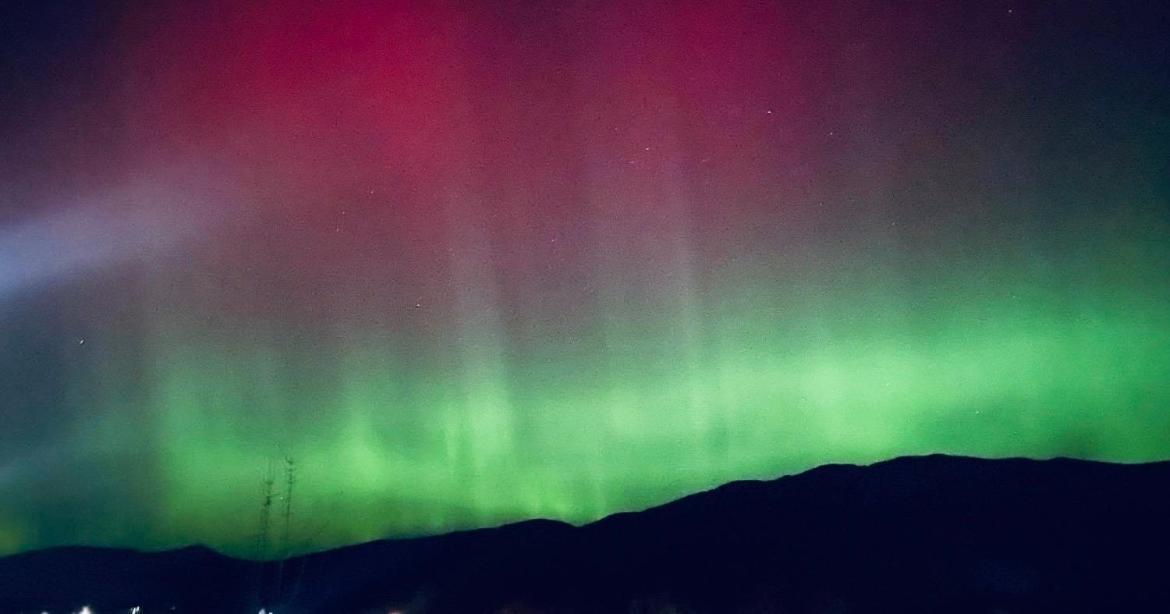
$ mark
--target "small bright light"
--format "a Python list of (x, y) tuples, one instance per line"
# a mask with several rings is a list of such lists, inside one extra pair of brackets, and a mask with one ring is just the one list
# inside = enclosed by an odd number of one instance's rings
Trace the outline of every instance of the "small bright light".
[(79, 612), (78, 614), (93, 614), (89, 606), (83, 606), (83, 607)]

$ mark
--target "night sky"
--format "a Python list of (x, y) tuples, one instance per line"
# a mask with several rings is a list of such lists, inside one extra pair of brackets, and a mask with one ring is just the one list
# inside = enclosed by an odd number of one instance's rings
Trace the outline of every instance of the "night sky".
[[(0, 17), (0, 554), (66, 543), (159, 548), (199, 542), (248, 557), (546, 517), (582, 522), (651, 505), (734, 479), (774, 477), (829, 462), (863, 462), (923, 452), (1140, 461), (1170, 458), (1170, 43), (1170, 8), (1159, 2), (817, 0), (761, 3), (502, 2), (419, 8), (420, 3), (306, 2), (5, 2)], [(260, 537), (265, 476), (275, 480), (269, 539)], [(287, 540), (283, 519), (286, 457), (296, 467)]]

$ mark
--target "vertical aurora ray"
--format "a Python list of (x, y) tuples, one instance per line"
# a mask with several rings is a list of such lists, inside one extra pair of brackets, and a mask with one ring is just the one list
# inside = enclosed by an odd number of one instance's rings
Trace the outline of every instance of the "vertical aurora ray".
[(820, 464), (932, 452), (1150, 460), (1170, 456), (1170, 183), (1170, 104), (1161, 9), (1039, 2), (1023, 7), (936, 2), (907, 15), (876, 3), (832, 1), (767, 7), (748, 5), (483, 8), (291, 3), (256, 11), (216, 2), (67, 16), (9, 19), (3, 69), (58, 76), (24, 80), (0, 99), (5, 119), (0, 166), (0, 345), (0, 553), (71, 542), (156, 548), (201, 541), (237, 554), (254, 555), (263, 477), (270, 461), (295, 458), (298, 488), (288, 548), (313, 549), (384, 536), (438, 532), (539, 516), (584, 522), (615, 511), (639, 508), (732, 479), (771, 477)]

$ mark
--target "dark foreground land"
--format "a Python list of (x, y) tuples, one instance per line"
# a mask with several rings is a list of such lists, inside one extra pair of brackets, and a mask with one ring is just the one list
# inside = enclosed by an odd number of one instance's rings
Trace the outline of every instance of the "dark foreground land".
[(0, 612), (75, 612), (87, 603), (95, 614), (131, 610), (211, 613), (256, 612), (263, 606), (280, 614), (307, 612), (839, 612), (1170, 612), (1170, 462), (1124, 465), (1068, 460), (993, 460), (934, 456), (896, 459), (866, 467), (834, 465), (767, 482), (737, 482), (639, 513), (619, 514), (580, 528), (546, 520), (434, 537), (374, 542), (268, 564), (239, 561), (199, 547), (152, 554), (109, 549), (61, 548), (0, 558)]

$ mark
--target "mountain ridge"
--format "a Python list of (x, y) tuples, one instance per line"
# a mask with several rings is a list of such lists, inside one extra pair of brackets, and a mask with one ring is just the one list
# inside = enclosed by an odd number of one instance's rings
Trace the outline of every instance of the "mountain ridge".
[(826, 611), (1086, 611), (1123, 606), (1134, 612), (1170, 606), (1170, 588), (1157, 579), (1170, 570), (1170, 488), (1170, 461), (1126, 464), (1070, 459), (985, 459), (940, 455), (893, 458), (868, 465), (833, 464), (767, 480), (738, 480), (637, 512), (620, 512), (581, 526), (541, 519), (441, 535), (367, 542), (292, 558), (282, 564), (235, 559), (198, 545), (159, 553), (86, 547), (54, 548), (0, 558), (0, 611), (53, 611), (90, 605), (96, 613), (120, 609), (207, 611), (382, 612), (391, 606), (417, 612), (491, 612), (524, 606), (529, 611), (767, 611), (817, 612)]

